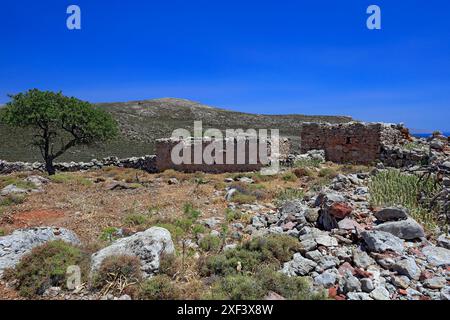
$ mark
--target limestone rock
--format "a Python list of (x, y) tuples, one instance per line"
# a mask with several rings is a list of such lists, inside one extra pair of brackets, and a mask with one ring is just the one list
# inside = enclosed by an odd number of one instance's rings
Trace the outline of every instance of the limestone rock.
[(71, 231), (63, 228), (45, 227), (39, 227), (41, 228), (20, 229), (7, 236), (0, 237), (0, 274), (5, 270), (3, 269), (14, 267), (24, 255), (28, 253), (34, 248), (50, 241), (61, 240), (76, 245), (80, 244), (80, 242), (76, 235)]
[(388, 232), (401, 239), (410, 240), (424, 237), (425, 235), (423, 227), (419, 224), (412, 218), (408, 218), (407, 220), (393, 221), (383, 223), (379, 225), (374, 228), (376, 230)]
[(93, 254), (91, 258), (91, 275), (95, 273), (100, 267), (104, 259), (110, 256), (119, 255), (127, 255), (134, 256), (140, 259), (142, 272), (144, 277), (148, 277), (156, 273), (159, 268), (161, 254), (174, 254), (174, 246), (172, 241), (170, 232), (164, 228), (158, 227), (153, 227), (145, 231), (140, 232), (126, 238), (119, 239), (109, 246)]
[(361, 233), (361, 235), (370, 251), (380, 252), (389, 251), (387, 250), (393, 251), (401, 254), (404, 250), (403, 245), (403, 240), (395, 236), (390, 233), (382, 231), (372, 230), (374, 231), (365, 231)]

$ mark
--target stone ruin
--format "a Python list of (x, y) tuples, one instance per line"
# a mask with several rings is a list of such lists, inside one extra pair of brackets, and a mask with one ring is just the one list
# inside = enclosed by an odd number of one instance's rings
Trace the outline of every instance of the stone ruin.
[[(441, 137), (433, 137), (431, 142), (421, 139), (411, 138), (407, 129), (402, 125), (379, 123), (350, 122), (342, 124), (316, 123), (304, 123), (299, 133), (300, 141), (300, 152), (306, 157), (312, 152), (319, 151), (325, 153), (325, 159), (337, 163), (364, 164), (368, 165), (380, 162), (387, 166), (398, 167), (407, 167), (429, 163), (441, 152), (437, 148), (448, 148), (448, 141)], [(195, 163), (191, 157), (191, 163), (177, 164), (172, 162), (171, 153), (174, 147), (181, 143), (180, 139), (158, 139), (156, 143), (155, 155), (122, 159), (115, 157), (109, 157), (102, 160), (92, 160), (88, 162), (80, 162), (58, 163), (54, 165), (58, 171), (75, 171), (101, 168), (107, 166), (141, 169), (151, 173), (160, 172), (169, 169), (187, 172), (194, 172), (198, 171), (211, 173), (257, 171), (265, 165), (258, 157), (255, 161), (251, 161), (248, 156), (249, 141), (246, 141), (243, 161), (237, 162), (236, 143), (233, 152), (235, 161), (231, 164), (226, 164), (227, 150), (223, 151), (223, 163), (214, 163), (210, 164), (203, 161)], [(0, 174), (6, 174), (16, 171), (30, 171), (35, 170), (44, 171), (44, 165), (40, 163), (8, 162), (0, 160)], [(292, 154), (291, 143), (289, 139), (281, 137), (279, 145), (279, 158), (282, 165), (291, 165), (300, 156)], [(189, 138), (182, 141), (192, 150), (195, 144), (193, 138)], [(203, 149), (213, 141), (209, 138), (202, 138), (201, 143)], [(267, 153), (270, 157), (270, 139), (265, 146), (269, 149)], [(413, 148), (404, 146), (414, 140)], [(231, 138), (224, 138), (224, 144)]]
[[(269, 139), (263, 142), (256, 138), (252, 139), (248, 137), (240, 138), (226, 138), (222, 140), (215, 140), (209, 138), (205, 138), (198, 140), (192, 138), (184, 139), (160, 139), (156, 141), (156, 167), (159, 172), (169, 169), (186, 172), (195, 172), (199, 171), (212, 173), (233, 172), (244, 172), (260, 170), (264, 166), (268, 164), (269, 159), (264, 159), (260, 158), (260, 148), (266, 148), (265, 154), (270, 158), (271, 150), (271, 144)], [(219, 146), (212, 154), (217, 161), (210, 163), (206, 163), (204, 158), (194, 161), (194, 151), (196, 144), (202, 151), (209, 147), (214, 140)], [(279, 145), (279, 158), (281, 162), (288, 156), (290, 149), (290, 143), (288, 138), (280, 138)], [(172, 162), (172, 152), (176, 147), (181, 145), (184, 150), (180, 153), (177, 148), (174, 153), (181, 154), (190, 154), (189, 160), (180, 164)], [(255, 149), (252, 151), (257, 151), (254, 157), (250, 157), (250, 148), (253, 142)], [(242, 142), (242, 150), (238, 147)], [(217, 151), (221, 153), (216, 154)]]
[(382, 154), (385, 146), (397, 145), (401, 142), (405, 140), (407, 133), (401, 125), (378, 123), (349, 122), (342, 124), (314, 123), (306, 123), (302, 125), (301, 139), (300, 146), (301, 153), (305, 153), (311, 150), (319, 149), (325, 151), (326, 160), (337, 163), (370, 164), (374, 163), (382, 158)]

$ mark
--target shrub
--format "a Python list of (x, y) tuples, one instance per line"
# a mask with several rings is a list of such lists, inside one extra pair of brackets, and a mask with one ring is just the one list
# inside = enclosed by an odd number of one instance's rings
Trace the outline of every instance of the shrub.
[(314, 293), (312, 292), (309, 284), (305, 278), (296, 276), (290, 277), (285, 274), (278, 272), (269, 266), (261, 269), (256, 276), (256, 277), (260, 282), (265, 291), (272, 291), (277, 293), (287, 299), (294, 300), (312, 300), (325, 299), (326, 296), (325, 292), (319, 293)]
[(303, 190), (299, 189), (289, 188), (285, 188), (277, 193), (276, 196), (276, 202), (280, 203), (286, 201), (296, 199), (301, 199), (303, 198), (305, 194)]
[(226, 221), (230, 222), (241, 219), (242, 215), (242, 213), (238, 211), (233, 210), (229, 208), (227, 208), (225, 212)]
[(240, 247), (231, 249), (219, 254), (214, 255), (209, 257), (204, 261), (200, 261), (200, 273), (207, 276), (212, 275), (220, 275), (222, 276), (236, 273), (238, 265), (240, 264), (242, 268), (242, 272), (253, 272), (259, 267), (261, 260), (261, 252), (246, 250)]
[(300, 247), (299, 241), (293, 237), (285, 235), (270, 235), (268, 236), (255, 238), (247, 242), (242, 245), (219, 254), (208, 257), (205, 261), (201, 261), (200, 266), (200, 272), (205, 275), (226, 275), (236, 273), (239, 264), (241, 267), (241, 271), (245, 273), (253, 273), (264, 264), (269, 264), (280, 267), (282, 263), (291, 259), (294, 252), (298, 251)]
[(80, 249), (60, 240), (56, 240), (35, 248), (21, 259), (19, 263), (12, 272), (12, 276), (18, 280), (18, 290), (21, 295), (27, 297), (32, 297), (36, 295), (41, 295), (49, 288), (53, 286), (61, 286), (65, 284), (66, 280), (66, 271), (68, 266), (73, 265), (84, 265), (87, 257), (83, 255)]
[(148, 220), (147, 216), (146, 216), (142, 214), (132, 213), (134, 214), (129, 214), (129, 215), (125, 217), (124, 223), (129, 226), (139, 226), (145, 224)]
[(308, 168), (294, 168), (292, 172), (294, 173), (297, 178), (305, 177), (305, 176), (309, 177), (313, 176), (313, 172)]
[(232, 201), (237, 203), (240, 204), (245, 204), (254, 203), (257, 199), (255, 195), (245, 194), (238, 191), (237, 191), (233, 194), (232, 199)]
[(316, 167), (316, 168), (320, 167), (321, 163), (321, 161), (316, 159), (307, 158), (305, 159), (301, 159), (297, 160), (294, 164), (294, 167)]
[(115, 236), (118, 231), (118, 229), (114, 227), (108, 227), (106, 228), (105, 228), (100, 236), (100, 238), (102, 241), (106, 241), (111, 242), (117, 239), (117, 237)]
[(167, 275), (157, 275), (147, 280), (141, 285), (139, 298), (147, 300), (174, 300), (179, 299), (180, 295), (179, 289), (177, 287), (171, 280)]
[(0, 236), (4, 236), (5, 235), (5, 231), (2, 229), (0, 229)]
[(338, 175), (336, 171), (334, 169), (330, 168), (323, 168), (319, 170), (318, 175), (319, 177), (323, 177), (330, 178), (330, 179), (334, 178)]
[(0, 206), (7, 206), (20, 204), (24, 202), (25, 202), (26, 198), (25, 195), (17, 194), (10, 194), (0, 199)]
[(171, 277), (175, 276), (177, 272), (178, 272), (180, 268), (179, 264), (180, 264), (175, 254), (163, 254), (160, 257), (159, 273), (165, 274)]
[(289, 172), (285, 173), (282, 177), (282, 178), (284, 181), (288, 181), (293, 182), (297, 180), (297, 176), (293, 173), (292, 172)]
[(274, 235), (276, 234), (267, 236), (255, 238), (245, 244), (244, 243), (244, 248), (248, 249), (248, 250), (261, 252), (262, 256), (262, 260), (266, 262), (276, 260), (282, 263), (291, 260), (294, 253), (299, 251), (301, 247), (298, 239), (288, 235)]
[(427, 228), (432, 229), (437, 224), (436, 214), (428, 208), (427, 203), (421, 203), (417, 200), (422, 192), (427, 198), (431, 198), (433, 194), (437, 191), (437, 187), (432, 180), (422, 181), (415, 175), (404, 174), (397, 170), (386, 170), (373, 177), (369, 185), (370, 203), (373, 206), (392, 206), (399, 205), (409, 209), (411, 216), (424, 224)]
[(102, 289), (105, 294), (111, 292), (118, 294), (122, 294), (123, 290), (127, 287), (132, 286), (139, 282), (142, 277), (140, 267), (140, 261), (136, 256), (122, 255), (108, 256), (102, 262), (100, 267), (94, 276), (92, 282), (92, 287), (96, 289)]
[(223, 278), (216, 283), (212, 288), (210, 293), (212, 299), (231, 300), (258, 300), (263, 298), (265, 294), (265, 291), (260, 284), (256, 279), (250, 276), (242, 275), (230, 275)]
[(199, 245), (202, 250), (207, 251), (218, 251), (221, 245), (221, 239), (217, 236), (210, 235), (206, 235), (199, 241)]

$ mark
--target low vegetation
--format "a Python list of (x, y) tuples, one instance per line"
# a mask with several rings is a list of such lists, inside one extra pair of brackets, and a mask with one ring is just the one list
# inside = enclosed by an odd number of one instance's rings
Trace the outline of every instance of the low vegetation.
[[(82, 250), (65, 242), (59, 240), (50, 242), (35, 248), (28, 254), (22, 258), (20, 262), (14, 269), (7, 272), (7, 277), (17, 279), (17, 288), (21, 295), (25, 297), (33, 297), (37, 295), (41, 295), (49, 288), (55, 286), (64, 286), (67, 279), (66, 272), (68, 267), (72, 265), (87, 266), (88, 256), (82, 252)], [(86, 274), (87, 267), (82, 273)]]
[(437, 190), (437, 186), (433, 179), (421, 181), (419, 177), (415, 175), (402, 173), (397, 170), (388, 170), (379, 173), (373, 177), (369, 186), (370, 196), (370, 204), (375, 207), (398, 205), (405, 207), (410, 211), (411, 216), (419, 221), (431, 230), (436, 224), (436, 214), (430, 208), (428, 203), (419, 202), (419, 195), (422, 194), (430, 199)]
[(110, 293), (121, 296), (125, 292), (135, 297), (138, 285), (142, 281), (142, 276), (140, 268), (140, 262), (137, 257), (125, 255), (117, 255), (105, 258), (99, 269), (94, 276), (92, 282), (92, 287), (100, 291), (104, 295)]

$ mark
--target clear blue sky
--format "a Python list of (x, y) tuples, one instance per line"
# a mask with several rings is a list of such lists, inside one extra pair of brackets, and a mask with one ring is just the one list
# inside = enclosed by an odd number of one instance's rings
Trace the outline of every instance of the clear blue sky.
[[(246, 112), (269, 113), (342, 114), (369, 121), (405, 122), (410, 128), (450, 130), (450, 1), (396, 0), (366, 0), (288, 1), (183, 0), (111, 1), (90, 0), (26, 1), (3, 1), (0, 5), (0, 104), (8, 101), (7, 94), (20, 92), (35, 87), (48, 90), (61, 90), (66, 94), (94, 102), (109, 101), (123, 101), (167, 97), (187, 98), (207, 104)], [(66, 27), (66, 7), (71, 4), (80, 5), (82, 12), (82, 31), (69, 31)], [(382, 8), (382, 31), (371, 31), (366, 28), (366, 7), (375, 3)]]

